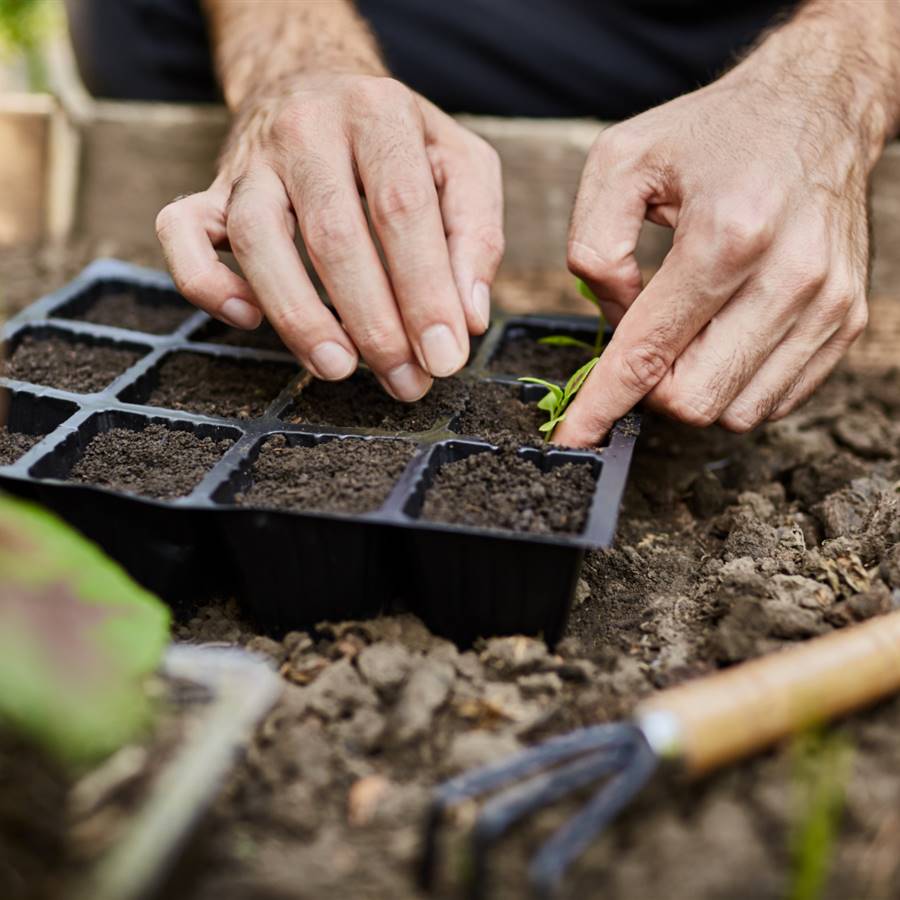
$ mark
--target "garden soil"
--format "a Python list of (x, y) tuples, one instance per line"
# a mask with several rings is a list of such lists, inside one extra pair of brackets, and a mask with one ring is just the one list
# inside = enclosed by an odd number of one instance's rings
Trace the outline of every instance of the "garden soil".
[(163, 335), (173, 332), (183, 323), (194, 310), (190, 305), (184, 302), (155, 303), (147, 301), (142, 302), (135, 294), (125, 291), (102, 295), (92, 302), (86, 310), (63, 317), (90, 323), (128, 329), (152, 334)]
[[(652, 692), (748, 658), (779, 650), (900, 606), (900, 372), (882, 376), (835, 375), (802, 410), (744, 437), (645, 418), (614, 549), (587, 555), (567, 635), (555, 648), (526, 637), (494, 638), (462, 653), (408, 615), (328, 624), (275, 641), (257, 632), (227, 597), (206, 605), (175, 629), (179, 640), (235, 642), (269, 656), (284, 676), (284, 695), (230, 779), (191, 858), (192, 870), (169, 896), (199, 900), (322, 898), (418, 898), (412, 877), (429, 790), (442, 778), (580, 725), (626, 717), (636, 701)], [(656, 781), (585, 855), (566, 882), (563, 897), (614, 900), (763, 900), (785, 897), (791, 880), (791, 837), (801, 818), (794, 752), (784, 747), (691, 785), (672, 777)], [(846, 800), (824, 894), (825, 898), (893, 898), (900, 895), (900, 702), (898, 698), (848, 720), (839, 728), (852, 752)], [(494, 897), (522, 898), (526, 863), (536, 846), (578, 807), (570, 801), (533, 818), (502, 844), (493, 864)], [(439, 897), (461, 897), (462, 840), (472, 809), (466, 808), (453, 831)]]

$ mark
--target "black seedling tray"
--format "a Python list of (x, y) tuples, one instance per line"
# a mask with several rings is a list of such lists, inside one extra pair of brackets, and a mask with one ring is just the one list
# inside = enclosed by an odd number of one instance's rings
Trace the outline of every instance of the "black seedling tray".
[[(56, 511), (118, 559), (135, 578), (182, 610), (216, 590), (235, 594), (261, 626), (277, 633), (322, 621), (364, 617), (399, 608), (415, 611), (436, 632), (465, 645), (481, 635), (522, 632), (557, 640), (565, 625), (585, 550), (611, 545), (639, 424), (634, 414), (617, 423), (605, 445), (590, 452), (524, 446), (517, 451), (547, 469), (568, 462), (589, 463), (596, 486), (587, 523), (580, 535), (522, 533), (424, 521), (418, 517), (430, 482), (439, 466), (476, 452), (497, 452), (494, 446), (477, 436), (455, 434), (456, 412), (422, 432), (404, 433), (287, 423), (281, 419), (303, 382), (304, 373), (286, 351), (215, 343), (226, 329), (186, 304), (184, 321), (168, 334), (152, 334), (79, 321), (101, 297), (126, 291), (148, 305), (183, 303), (166, 274), (111, 260), (99, 260), (64, 288), (34, 303), (8, 323), (3, 333), (8, 352), (28, 333), (138, 350), (144, 355), (101, 391), (85, 394), (1, 378), (10, 431), (43, 436), (13, 464), (0, 468), (0, 488), (35, 499)], [(235, 495), (248, 486), (251, 467), (264, 441), (274, 435), (286, 435), (288, 444), (310, 445), (332, 440), (405, 440), (415, 443), (415, 453), (379, 510), (360, 514), (276, 510), (236, 505)], [(65, 480), (92, 437), (111, 428), (144, 429), (154, 423), (233, 443), (188, 495), (172, 500), (157, 500)], [(160, 365), (171, 354), (185, 352), (244, 363), (277, 363), (285, 365), (284, 385), (259, 416), (224, 418), (148, 405)], [(515, 373), (488, 372), (488, 363), (509, 335), (566, 332), (592, 339), (593, 320), (572, 316), (498, 316), (459, 378), (516, 385), (528, 399), (540, 397), (542, 388), (518, 385)]]

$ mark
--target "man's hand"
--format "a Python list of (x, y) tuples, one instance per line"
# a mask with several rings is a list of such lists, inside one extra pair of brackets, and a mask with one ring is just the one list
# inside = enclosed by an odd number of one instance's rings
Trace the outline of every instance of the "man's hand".
[[(428, 392), (432, 376), (448, 376), (466, 364), (469, 334), (480, 334), (488, 327), (490, 286), (502, 254), (502, 199), (499, 161), (493, 149), (424, 99), (379, 72), (283, 72), (285, 61), (276, 68), (264, 90), (245, 90), (235, 103), (236, 121), (215, 182), (208, 190), (174, 202), (160, 213), (156, 227), (177, 287), (188, 299), (217, 318), (241, 328), (256, 328), (264, 313), (291, 351), (318, 377), (335, 381), (351, 375), (361, 354), (392, 396), (410, 402)], [(229, 21), (229, 28), (253, 26), (258, 15), (315, 12), (327, 17), (344, 4), (282, 4), (250, 4), (251, 20)], [(318, 297), (293, 242), (297, 225), (316, 270), (340, 318), (340, 323)], [(247, 280), (238, 277), (220, 262), (214, 248), (230, 245)], [(365, 197), (375, 237), (370, 232), (361, 195)], [(239, 55), (231, 70), (241, 72), (245, 59)]]
[[(704, 426), (716, 422), (738, 432), (786, 415), (817, 387), (864, 328), (869, 251), (866, 194), (868, 176), (896, 119), (898, 9), (895, 4), (870, 3), (863, 18), (858, 3), (813, 3), (718, 82), (602, 132), (589, 155), (576, 203), (569, 241), (569, 268), (591, 285), (617, 332), (554, 436), (555, 442), (575, 446), (595, 444), (638, 400), (690, 424)], [(644, 218), (675, 228), (674, 245), (657, 274), (644, 287), (633, 253)]]

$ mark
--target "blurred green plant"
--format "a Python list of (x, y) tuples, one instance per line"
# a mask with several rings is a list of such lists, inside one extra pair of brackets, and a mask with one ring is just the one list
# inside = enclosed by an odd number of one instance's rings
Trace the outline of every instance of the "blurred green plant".
[(30, 89), (36, 91), (47, 90), (47, 76), (41, 50), (42, 42), (62, 24), (62, 4), (48, 0), (0, 0), (0, 61), (10, 61), (20, 54), (25, 63)]
[(159, 600), (140, 587), (96, 547), (51, 514), (36, 506), (0, 495), (0, 727), (27, 738), (67, 763), (87, 764), (120, 747), (148, 720), (150, 710), (142, 679), (157, 668), (169, 638), (169, 611)]
[(551, 440), (554, 429), (564, 419), (568, 408), (595, 365), (599, 361), (599, 357), (594, 357), (576, 371), (562, 387), (550, 381), (534, 377), (519, 377), (518, 382), (535, 384), (547, 389), (547, 393), (537, 402), (538, 408), (548, 414), (548, 420), (539, 426), (539, 431), (543, 433), (546, 441)]
[(822, 896), (832, 861), (834, 847), (845, 803), (846, 787), (850, 776), (853, 751), (848, 739), (843, 734), (814, 732), (798, 737), (793, 746), (792, 790), (794, 809), (794, 819), (790, 841), (791, 873), (788, 900), (817, 900)]

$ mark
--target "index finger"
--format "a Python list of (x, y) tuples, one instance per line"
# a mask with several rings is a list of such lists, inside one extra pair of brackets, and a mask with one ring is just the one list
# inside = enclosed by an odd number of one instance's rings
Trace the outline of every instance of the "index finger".
[(575, 447), (596, 445), (605, 436), (617, 419), (626, 414), (660, 382), (690, 342), (739, 289), (747, 277), (745, 265), (732, 266), (730, 271), (717, 263), (718, 254), (686, 240), (675, 244), (659, 270), (623, 316), (609, 344), (553, 435), (554, 443)]

